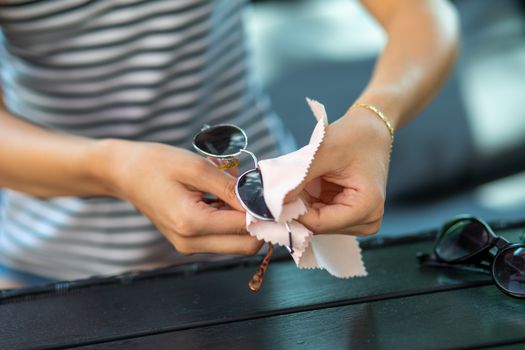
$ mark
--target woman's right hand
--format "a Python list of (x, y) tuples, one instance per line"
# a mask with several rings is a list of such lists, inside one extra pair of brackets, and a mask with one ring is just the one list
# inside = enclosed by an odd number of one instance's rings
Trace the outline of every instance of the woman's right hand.
[[(246, 230), (245, 213), (235, 195), (235, 187), (236, 179), (227, 173), (219, 170), (208, 160), (184, 149), (156, 143), (135, 142), (116, 140), (100, 141), (104, 161), (101, 169), (105, 169), (102, 177), (108, 184), (113, 195), (130, 202), (150, 220), (175, 247), (181, 254), (210, 253), (252, 255), (258, 252), (263, 243), (248, 234)], [(206, 203), (201, 199), (204, 192), (213, 194), (228, 204), (231, 209), (219, 209)]]

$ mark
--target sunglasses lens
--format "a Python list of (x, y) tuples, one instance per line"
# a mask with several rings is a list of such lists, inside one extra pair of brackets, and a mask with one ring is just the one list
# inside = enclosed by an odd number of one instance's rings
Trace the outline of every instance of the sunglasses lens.
[(211, 127), (202, 131), (195, 136), (194, 141), (195, 146), (201, 150), (209, 154), (220, 156), (237, 154), (240, 150), (245, 148), (247, 140), (243, 132), (237, 127), (226, 125), (221, 125), (217, 126)]
[(500, 287), (518, 296), (525, 296), (525, 246), (521, 245), (508, 248), (504, 250), (499, 254), (497, 256), (494, 262), (494, 276), (496, 283), (498, 283)]
[(237, 190), (240, 198), (247, 210), (257, 215), (266, 219), (273, 219), (273, 216), (266, 205), (263, 194), (263, 186), (261, 174), (257, 168), (242, 175), (238, 181)]
[(448, 261), (452, 261), (466, 257), (479, 251), (486, 247), (490, 240), (491, 235), (483, 224), (476, 220), (468, 219), (464, 219), (456, 222), (448, 227), (439, 240), (436, 247), (436, 253), (441, 260)]

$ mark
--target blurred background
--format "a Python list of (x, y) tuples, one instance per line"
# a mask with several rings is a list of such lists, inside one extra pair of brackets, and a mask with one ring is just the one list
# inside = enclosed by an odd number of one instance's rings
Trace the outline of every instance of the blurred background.
[[(403, 235), (437, 227), (452, 216), (462, 213), (477, 215), (489, 221), (525, 218), (525, 0), (454, 0), (462, 25), (462, 49), (455, 69), (434, 102), (413, 122), (397, 132), (390, 170), (386, 211), (379, 237)], [(325, 104), (331, 121), (341, 116), (358, 96), (370, 77), (375, 59), (387, 40), (383, 32), (357, 0), (305, 0), (283, 1), (254, 1), (246, 16), (246, 24), (257, 77), (271, 98), (274, 108), (294, 135), (299, 147), (307, 143), (314, 125), (314, 119), (305, 102), (305, 97), (311, 97)], [(11, 276), (0, 266), (0, 288), (3, 276)], [(24, 283), (37, 283), (28, 276)]]
[[(462, 213), (478, 215), (488, 220), (525, 218), (525, 0), (455, 0), (454, 4), (460, 16), (462, 29), (462, 48), (455, 70), (436, 99), (415, 121), (397, 132), (390, 170), (386, 211), (380, 235), (400, 235), (437, 227), (452, 216)], [(383, 31), (356, 0), (316, 0), (270, 1), (254, 1), (246, 20), (257, 74), (271, 98), (275, 109), (295, 136), (299, 146), (306, 145), (314, 125), (314, 120), (304, 101), (306, 95), (325, 104), (331, 121), (341, 116), (357, 97), (369, 79), (376, 58), (386, 41)]]

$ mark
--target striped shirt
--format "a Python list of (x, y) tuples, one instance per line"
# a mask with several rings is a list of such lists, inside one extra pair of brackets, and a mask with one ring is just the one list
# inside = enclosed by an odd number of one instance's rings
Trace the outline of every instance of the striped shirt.
[[(250, 141), (249, 148), (262, 158), (275, 156), (286, 147), (278, 141), (286, 139), (280, 120), (272, 113), (268, 100), (257, 87), (250, 71), (243, 27), (244, 0), (13, 0), (0, 2), (0, 72), (6, 108), (15, 116), (49, 129), (95, 138), (116, 138), (159, 142), (190, 149), (192, 136), (204, 124), (233, 123), (245, 129)], [(44, 199), (5, 189), (1, 204), (0, 246), (1, 264), (55, 279), (81, 278), (96, 274), (107, 274), (186, 261), (191, 258), (180, 256), (154, 226), (129, 203), (115, 199), (102, 197), (88, 198), (67, 197)], [(190, 259), (203, 259), (201, 255)]]

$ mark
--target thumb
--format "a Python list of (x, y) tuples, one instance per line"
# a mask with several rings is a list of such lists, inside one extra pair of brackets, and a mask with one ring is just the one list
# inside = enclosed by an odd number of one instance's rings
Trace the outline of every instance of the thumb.
[(329, 169), (328, 170), (327, 162), (323, 161), (320, 157), (314, 159), (308, 168), (307, 173), (305, 177), (301, 183), (295, 188), (289, 192), (285, 195), (284, 203), (288, 203), (293, 201), (297, 199), (303, 191), (308, 184), (313, 180), (327, 173)]
[(201, 162), (197, 168), (192, 169), (188, 169), (184, 179), (187, 184), (194, 187), (200, 191), (210, 193), (217, 196), (225, 202), (231, 207), (240, 211), (244, 211), (237, 197), (235, 190), (236, 182), (237, 182), (236, 178), (226, 172), (219, 170), (211, 162), (204, 160), (206, 161)]

